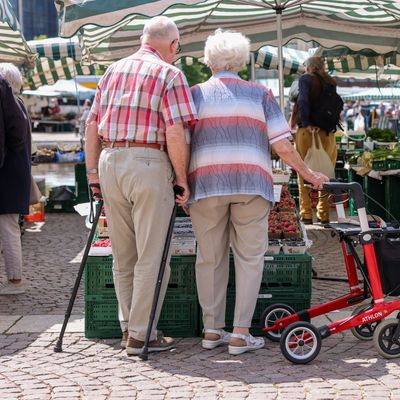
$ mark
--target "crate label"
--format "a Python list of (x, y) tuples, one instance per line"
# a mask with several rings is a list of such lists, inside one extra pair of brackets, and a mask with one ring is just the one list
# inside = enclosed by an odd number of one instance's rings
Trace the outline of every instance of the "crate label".
[(274, 257), (270, 256), (264, 256), (264, 261), (273, 261), (274, 259)]
[(260, 299), (268, 299), (273, 297), (272, 294), (259, 294), (257, 297)]
[(61, 210), (62, 208), (62, 204), (54, 204), (54, 207), (52, 208), (57, 209)]

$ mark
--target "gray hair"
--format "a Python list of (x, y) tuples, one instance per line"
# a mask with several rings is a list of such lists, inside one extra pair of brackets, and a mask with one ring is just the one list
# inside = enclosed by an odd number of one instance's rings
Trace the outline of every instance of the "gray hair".
[(23, 79), (21, 74), (18, 68), (14, 65), (10, 63), (0, 63), (0, 76), (7, 81), (7, 82), (11, 87), (14, 94), (19, 94), (21, 90), (23, 82)]
[(250, 48), (250, 43), (249, 39), (239, 32), (229, 31), (224, 31), (220, 29), (217, 29), (214, 34), (208, 37), (205, 46), (205, 54), (204, 61), (209, 67), (215, 71), (221, 71), (238, 72), (249, 62)]
[(179, 39), (175, 37), (178, 32), (178, 28), (173, 20), (167, 17), (163, 16), (159, 16), (152, 18), (146, 22), (143, 31), (143, 39), (153, 39), (165, 41), (166, 40), (170, 40)]

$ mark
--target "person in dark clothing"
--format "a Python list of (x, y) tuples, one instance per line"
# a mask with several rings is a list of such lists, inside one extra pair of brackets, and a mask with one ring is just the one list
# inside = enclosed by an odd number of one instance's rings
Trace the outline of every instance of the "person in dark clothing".
[[(336, 164), (337, 152), (336, 143), (334, 134), (330, 134), (317, 125), (314, 121), (313, 117), (313, 105), (317, 102), (321, 95), (322, 91), (321, 79), (328, 84), (336, 87), (336, 81), (331, 77), (325, 73), (323, 60), (319, 57), (311, 57), (305, 61), (306, 69), (306, 74), (300, 77), (298, 94), (291, 119), (292, 130), (296, 124), (298, 128), (295, 135), (295, 141), (296, 149), (304, 161), (308, 151), (312, 144), (312, 135), (319, 135), (320, 140), (324, 149), (334, 165)], [(309, 195), (309, 188), (305, 185), (302, 177), (298, 175), (301, 220), (306, 224), (312, 224), (313, 220), (311, 199)], [(322, 196), (320, 192), (317, 208), (317, 218), (319, 222), (325, 223), (329, 222), (329, 204), (327, 196)]]
[(31, 139), (29, 118), (22, 100), (17, 97), (22, 87), (22, 77), (18, 69), (13, 64), (4, 63), (0, 65), (0, 188), (0, 241), (3, 252), (7, 277), (7, 281), (0, 285), (0, 295), (22, 294), (25, 290), (22, 280), (22, 257), (19, 222), (19, 214), (29, 214), (29, 205), (31, 181)]

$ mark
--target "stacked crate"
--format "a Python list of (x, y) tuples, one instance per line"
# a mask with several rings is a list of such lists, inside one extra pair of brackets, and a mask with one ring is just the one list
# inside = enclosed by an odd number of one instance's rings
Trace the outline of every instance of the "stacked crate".
[[(199, 336), (199, 309), (198, 305), (195, 278), (195, 256), (172, 256), (171, 261), (171, 273), (166, 296), (161, 313), (158, 327), (167, 335), (175, 337), (188, 337)], [(85, 284), (85, 337), (90, 338), (112, 338), (121, 336), (121, 331), (118, 320), (118, 305), (115, 293), (112, 269), (112, 256), (104, 257), (90, 256), (87, 262), (84, 278)]]
[[(252, 331), (255, 333), (260, 333), (259, 329), (260, 325), (260, 318), (265, 308), (273, 304), (280, 303), (284, 303), (292, 307), (297, 311), (309, 308), (311, 300), (311, 290), (312, 260), (311, 256), (307, 254), (301, 254), (291, 255), (279, 254), (279, 255), (264, 256), (264, 266), (262, 280), (255, 311), (252, 320)], [(226, 313), (226, 321), (228, 329), (232, 327), (234, 315), (235, 297), (235, 269), (233, 256), (230, 257), (230, 269), (227, 298)]]

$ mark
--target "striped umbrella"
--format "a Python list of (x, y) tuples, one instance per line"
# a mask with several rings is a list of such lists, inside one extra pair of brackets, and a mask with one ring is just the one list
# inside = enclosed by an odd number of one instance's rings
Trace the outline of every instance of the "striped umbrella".
[(36, 89), (43, 85), (51, 85), (60, 80), (67, 80), (75, 78), (78, 75), (94, 75), (96, 72), (96, 68), (94, 65), (84, 66), (69, 57), (65, 57), (58, 60), (54, 60), (50, 58), (41, 58), (36, 60), (35, 68), (33, 70), (26, 73), (24, 79), (24, 89)]
[[(309, 56), (308, 52), (285, 47), (281, 50), (283, 50), (283, 64), (284, 74), (286, 75), (303, 72), (305, 71), (304, 62)], [(258, 50), (255, 54), (255, 63), (262, 68), (269, 69), (278, 69), (279, 60), (278, 59), (278, 48), (271, 46), (264, 46)]]
[(372, 88), (360, 91), (360, 92), (342, 96), (343, 100), (389, 100), (400, 99), (400, 87), (386, 87), (384, 88)]
[(179, 0), (179, 5), (170, 0), (121, 0), (112, 2), (108, 0), (85, 1), (79, 0), (55, 0), (59, 13), (61, 36), (68, 37), (74, 35), (78, 30), (83, 48), (83, 60), (90, 62), (110, 62), (132, 53), (139, 45), (139, 40), (143, 26), (148, 17), (162, 13), (172, 18), (180, 29), (183, 54), (199, 57), (203, 50), (205, 38), (217, 28), (237, 29), (249, 37), (252, 43), (252, 50), (256, 50), (265, 45), (277, 45), (280, 76), (280, 93), (283, 93), (282, 44), (295, 37), (306, 41), (314, 40), (328, 49), (342, 43), (353, 50), (370, 49), (377, 54), (382, 54), (400, 51), (400, 0), (338, 0), (334, 1), (330, 0)]
[(0, 0), (0, 62), (10, 62), (19, 66), (32, 67), (34, 56), (30, 50), (23, 36), (17, 19), (8, 0)]
[[(195, 56), (202, 52), (205, 38), (218, 27), (240, 30), (251, 38), (254, 51), (266, 44), (277, 44), (276, 15), (276, 8), (280, 2), (273, 0), (204, 0), (179, 0), (179, 4), (166, 0), (153, 1), (123, 0), (112, 2), (108, 0), (82, 1), (71, 0), (56, 0), (59, 11), (61, 36), (66, 37), (72, 36), (80, 29), (87, 58), (100, 61), (112, 61), (132, 53), (138, 45), (143, 26), (148, 17), (162, 12), (176, 21), (181, 31), (183, 52)], [(328, 49), (341, 43), (354, 50), (369, 48), (377, 55), (400, 50), (400, 0), (381, 0), (373, 2), (366, 0), (338, 0), (334, 2), (326, 0), (285, 0), (281, 6), (284, 26), (282, 32), (282, 40), (286, 42), (293, 38), (316, 41)]]
[(76, 61), (81, 61), (81, 51), (77, 35), (67, 39), (58, 37), (54, 38), (50, 38), (41, 40), (32, 40), (27, 42), (32, 52), (37, 53), (38, 57), (42, 57), (49, 58), (54, 60), (58, 60), (62, 58), (69, 57)]

